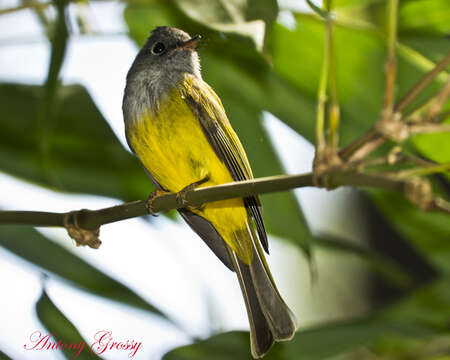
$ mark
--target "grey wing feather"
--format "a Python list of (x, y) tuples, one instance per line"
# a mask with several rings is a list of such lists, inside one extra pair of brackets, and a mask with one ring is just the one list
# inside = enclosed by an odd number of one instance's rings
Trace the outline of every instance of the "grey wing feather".
[[(234, 271), (230, 257), (224, 241), (211, 224), (201, 216), (197, 215), (186, 209), (180, 209), (179, 213), (187, 223), (200, 237), (206, 244), (222, 262), (225, 265), (231, 270)], [(145, 172), (152, 182), (156, 189), (163, 190), (163, 188), (141, 162)], [(130, 142), (127, 137), (128, 145), (134, 154), (134, 150), (132, 147)]]
[(235, 271), (231, 261), (225, 242), (212, 225), (212, 224), (202, 217), (186, 209), (180, 209), (179, 212), (184, 219), (188, 224), (202, 239), (206, 244), (214, 253), (230, 270)]
[[(239, 148), (232, 143), (217, 120), (211, 118), (202, 106), (191, 96), (187, 96), (186, 99), (199, 122), (205, 135), (218, 156), (225, 164), (230, 172), (234, 180), (239, 181), (251, 179), (251, 175), (247, 169), (239, 164), (244, 162), (244, 157)], [(251, 216), (254, 220), (260, 241), (265, 251), (269, 254), (267, 237), (262, 215), (262, 209), (259, 198), (252, 196), (244, 199), (244, 204), (249, 211)]]

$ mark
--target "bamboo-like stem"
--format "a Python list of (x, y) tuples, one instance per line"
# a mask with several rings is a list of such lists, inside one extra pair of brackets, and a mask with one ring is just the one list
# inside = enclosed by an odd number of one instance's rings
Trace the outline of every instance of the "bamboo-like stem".
[[(339, 138), (339, 132), (340, 112), (337, 93), (336, 64), (334, 38), (334, 22), (330, 13), (327, 23), (327, 44), (329, 48), (328, 52), (329, 56), (329, 82), (330, 104), (328, 116), (329, 135), (328, 140), (328, 147), (334, 154), (338, 148)], [(332, 0), (326, 1), (326, 8), (329, 13), (332, 9)]]
[(389, 0), (387, 8), (388, 27), (387, 46), (386, 73), (386, 79), (384, 100), (382, 121), (386, 121), (387, 122), (392, 120), (395, 90), (396, 68), (396, 56), (395, 52), (397, 36), (397, 20), (398, 0)]
[(327, 98), (327, 94), (328, 77), (330, 69), (330, 26), (331, 16), (329, 11), (331, 7), (331, 0), (326, 0), (324, 3), (324, 10), (316, 5), (310, 0), (306, 0), (311, 9), (323, 19), (326, 25), (324, 43), (324, 51), (322, 67), (319, 83), (317, 98), (316, 130), (316, 154), (315, 165), (320, 164), (325, 153), (326, 146), (325, 131), (325, 114)]
[[(191, 206), (196, 207), (207, 202), (274, 192), (284, 191), (300, 187), (314, 186), (312, 173), (275, 176), (230, 183), (211, 187), (203, 187), (186, 192), (183, 204), (180, 204), (179, 196), (174, 193), (165, 193), (153, 199), (152, 204), (153, 213)], [(76, 212), (77, 224), (82, 228), (88, 230), (96, 229), (102, 225), (148, 214), (147, 201), (142, 200), (98, 210), (80, 210)], [(403, 191), (405, 185), (403, 181), (391, 178), (368, 174), (359, 173), (352, 171), (335, 171), (327, 174), (327, 183), (334, 188), (340, 186), (373, 187), (393, 191)], [(25, 224), (35, 226), (64, 226), (66, 216), (70, 213), (58, 213), (27, 211), (0, 211), (0, 224)]]
[(326, 92), (328, 80), (329, 68), (329, 56), (330, 58), (328, 42), (329, 41), (328, 30), (326, 30), (326, 34), (324, 44), (324, 53), (321, 73), (319, 86), (318, 91), (317, 109), (316, 126), (316, 138), (317, 154), (323, 154), (326, 147), (325, 132), (325, 110), (327, 98)]

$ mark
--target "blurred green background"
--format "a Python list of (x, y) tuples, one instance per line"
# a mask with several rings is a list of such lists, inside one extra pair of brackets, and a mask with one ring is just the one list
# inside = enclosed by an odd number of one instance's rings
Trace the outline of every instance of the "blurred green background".
[[(66, 66), (86, 68), (99, 59), (77, 56), (74, 43), (95, 38), (95, 44), (126, 38), (135, 54), (155, 26), (170, 25), (203, 37), (199, 48), (204, 78), (218, 93), (247, 152), (256, 177), (311, 169), (311, 146), (314, 142), (316, 97), (323, 54), (324, 22), (310, 11), (304, 0), (187, 0), (69, 1), (7, 0), (0, 9), (0, 27), (8, 30), (0, 39), (1, 72), (0, 95), (0, 171), (4, 173), (4, 189), (32, 186), (32, 195), (19, 202), (20, 192), (1, 192), (0, 207), (43, 210), (54, 194), (64, 194), (64, 211), (87, 207), (91, 204), (112, 204), (146, 198), (153, 188), (138, 163), (124, 145), (120, 115), (120, 97), (96, 99), (91, 88), (64, 74)], [(266, 359), (450, 359), (450, 219), (447, 215), (421, 212), (399, 195), (380, 191), (352, 191), (348, 189), (327, 194), (318, 190), (310, 193), (288, 192), (262, 196), (266, 224), (274, 245), (275, 275), (297, 315), (300, 329), (292, 342), (276, 344)], [(159, 332), (169, 326), (175, 327), (173, 345), (164, 345), (164, 360), (199, 359), (249, 359), (249, 334), (221, 322), (221, 306), (213, 299), (233, 297), (205, 284), (197, 294), (210, 317), (206, 331), (195, 334), (183, 327), (183, 316), (189, 317), (189, 301), (180, 290), (180, 311), (174, 316), (150, 285), (156, 276), (169, 288), (180, 285), (164, 277), (171, 265), (168, 259), (151, 272), (145, 253), (124, 258), (117, 251), (108, 265), (97, 266), (96, 258), (104, 256), (101, 250), (74, 249), (65, 233), (2, 225), (0, 233), (1, 258), (36, 275), (34, 281), (40, 293), (35, 310), (41, 329), (68, 341), (90, 341), (80, 321), (43, 288), (50, 280), (109, 301), (131, 317), (154, 322), (155, 333), (144, 342), (147, 350)], [(341, 110), (340, 140), (343, 146), (368, 129), (380, 117), (384, 87), (386, 1), (380, 0), (335, 0), (335, 39), (338, 93)], [(403, 0), (399, 1), (397, 100), (450, 50), (450, 2), (446, 0)], [(403, 146), (411, 153), (439, 162), (450, 162), (450, 133), (412, 136)], [(22, 344), (35, 329), (23, 328), (23, 337), (13, 347), (8, 337), (13, 327), (19, 335), (22, 324), (7, 319), (14, 301), (3, 295), (0, 358), (35, 358), (36, 353), (23, 351)], [(174, 213), (169, 218), (146, 219), (145, 223), (129, 222), (127, 238), (139, 236), (139, 227), (152, 227), (155, 235), (177, 222), (182, 237), (194, 237)], [(113, 79), (117, 67), (123, 83), (116, 93), (122, 94), (127, 69), (133, 59), (120, 60), (120, 54), (102, 50), (101, 58)], [(145, 283), (131, 285), (113, 270), (115, 262), (126, 268), (127, 262), (140, 264), (135, 276), (145, 274)], [(447, 198), (450, 192), (449, 176), (441, 175), (431, 178), (435, 190)], [(445, 71), (421, 94), (416, 104), (435, 93), (449, 77)], [(37, 44), (47, 44), (48, 55), (24, 57), (23, 48), (34, 49)], [(8, 276), (4, 292), (34, 299), (26, 290), (10, 291), (8, 286), (21, 286)], [(40, 29), (29, 30), (20, 14), (26, 13)], [(43, 358), (72, 358), (72, 353), (42, 353)], [(107, 25), (111, 8), (120, 19), (117, 27)], [(40, 68), (39, 74), (13, 69), (37, 61), (30, 69)], [(200, 272), (208, 271), (194, 254), (192, 258)], [(101, 109), (111, 102), (115, 103), (113, 116)], [(308, 207), (320, 197), (322, 204), (313, 211)], [(102, 238), (106, 248), (110, 232), (104, 231)], [(245, 315), (241, 302), (232, 309)], [(147, 245), (150, 250), (160, 239), (150, 239)], [(124, 354), (110, 354), (103, 358), (124, 358)], [(144, 358), (160, 358), (162, 354), (150, 353)], [(178, 251), (168, 246), (169, 255)], [(171, 241), (172, 231), (164, 241)], [(236, 288), (231, 295), (240, 296)]]

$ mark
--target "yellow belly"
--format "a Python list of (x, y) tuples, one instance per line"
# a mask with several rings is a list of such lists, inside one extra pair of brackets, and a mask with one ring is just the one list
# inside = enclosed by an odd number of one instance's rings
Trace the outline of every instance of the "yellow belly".
[[(203, 132), (200, 125), (179, 91), (173, 90), (167, 97), (166, 101), (160, 105), (160, 109), (157, 114), (149, 112), (136, 122), (133, 128), (128, 129), (128, 136), (134, 151), (148, 171), (163, 188), (172, 192), (178, 192), (187, 186), (208, 176), (209, 180), (199, 187), (211, 186), (234, 181), (226, 166), (218, 157)], [(238, 255), (242, 260), (248, 263), (252, 257), (251, 242), (248, 236), (236, 236), (243, 232), (248, 233), (247, 226), (248, 216), (242, 199), (232, 199), (207, 203), (199, 209), (190, 209), (210, 222), (227, 243)]]

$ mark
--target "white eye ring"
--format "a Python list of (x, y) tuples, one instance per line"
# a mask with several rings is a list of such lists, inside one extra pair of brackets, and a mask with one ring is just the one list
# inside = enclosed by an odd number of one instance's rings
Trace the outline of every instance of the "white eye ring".
[(162, 54), (165, 50), (166, 49), (163, 43), (162, 42), (158, 42), (153, 46), (152, 51), (153, 54), (158, 55)]

